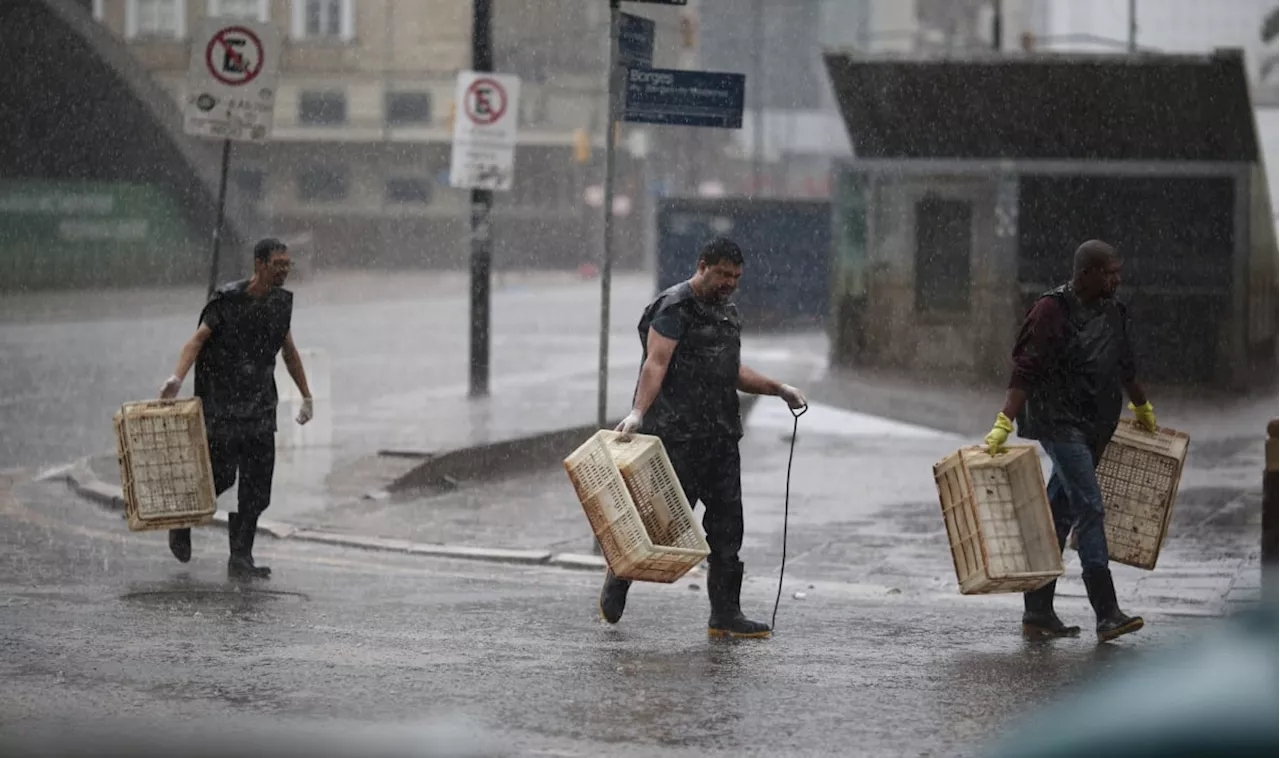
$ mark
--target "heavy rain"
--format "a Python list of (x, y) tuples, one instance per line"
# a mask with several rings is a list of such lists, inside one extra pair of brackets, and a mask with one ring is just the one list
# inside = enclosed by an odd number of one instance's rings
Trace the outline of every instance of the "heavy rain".
[(0, 755), (723, 756), (1275, 756), (1277, 749), (1277, 102), (1277, 0), (0, 0), (0, 432)]

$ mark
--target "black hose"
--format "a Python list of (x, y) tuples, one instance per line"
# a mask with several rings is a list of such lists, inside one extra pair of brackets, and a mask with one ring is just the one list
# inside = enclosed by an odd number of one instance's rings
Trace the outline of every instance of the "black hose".
[(776, 619), (783, 588), (783, 580), (785, 569), (787, 542), (787, 534), (789, 515), (789, 495), (792, 465), (794, 459), (795, 445), (798, 432), (798, 419), (809, 409), (806, 404), (799, 409), (790, 409), (793, 416), (793, 432), (791, 436), (790, 449), (787, 466), (784, 496), (784, 521), (782, 545), (782, 553), (777, 593), (770, 626), (771, 630), (776, 630)]

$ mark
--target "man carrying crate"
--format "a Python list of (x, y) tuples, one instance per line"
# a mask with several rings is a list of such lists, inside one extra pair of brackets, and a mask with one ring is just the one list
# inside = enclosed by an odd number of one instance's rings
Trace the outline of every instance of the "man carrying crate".
[[(301, 358), (291, 336), (292, 293), (282, 288), (292, 264), (285, 244), (269, 237), (258, 242), (254, 249), (254, 275), (249, 279), (227, 284), (214, 294), (202, 311), (198, 329), (182, 349), (174, 373), (163, 385), (161, 398), (175, 398), (192, 364), (196, 365), (195, 395), (202, 399), (215, 491), (220, 495), (238, 480), (238, 512), (228, 514), (230, 553), (228, 575), (237, 578), (266, 578), (271, 570), (254, 562), (252, 551), (259, 516), (269, 506), (275, 457), (275, 437), (278, 399), (274, 376), (276, 354), (281, 352), (289, 373), (304, 398), (296, 423), (307, 424), (314, 409)], [(190, 528), (169, 530), (169, 547), (179, 562), (189, 562), (191, 555)]]
[[(693, 277), (661, 293), (645, 310), (639, 323), (643, 362), (630, 413), (616, 428), (625, 435), (638, 432), (660, 438), (691, 507), (701, 501), (705, 508), (703, 524), (710, 550), (707, 587), (711, 606), (708, 634), (718, 637), (769, 637), (769, 625), (747, 619), (740, 610), (740, 592), (745, 570), (739, 556), (743, 535), (739, 441), (743, 434), (737, 392), (781, 396), (793, 410), (806, 406), (805, 396), (797, 389), (761, 375), (740, 362), (740, 316), (730, 299), (743, 272), (744, 256), (736, 243), (720, 237), (702, 247)], [(608, 572), (599, 599), (600, 614), (609, 623), (618, 623), (623, 613), (630, 582)]]
[[(1114, 299), (1120, 280), (1121, 260), (1113, 246), (1091, 239), (1075, 251), (1072, 282), (1041, 295), (1027, 315), (1013, 351), (1013, 369), (1004, 407), (985, 440), (991, 455), (1001, 453), (1017, 417), (1019, 437), (1038, 440), (1054, 465), (1047, 489), (1060, 550), (1074, 526), (1084, 583), (1097, 617), (1096, 631), (1099, 641), (1107, 641), (1142, 628), (1143, 618), (1127, 616), (1120, 610), (1109, 568), (1108, 546), (1104, 529), (1104, 503), (1095, 468), (1118, 424), (1125, 392), (1138, 421), (1152, 432), (1156, 427), (1155, 414), (1137, 380), (1125, 306)], [(1055, 581), (1024, 596), (1023, 632), (1034, 637), (1077, 636), (1080, 627), (1066, 626), (1053, 611)]]

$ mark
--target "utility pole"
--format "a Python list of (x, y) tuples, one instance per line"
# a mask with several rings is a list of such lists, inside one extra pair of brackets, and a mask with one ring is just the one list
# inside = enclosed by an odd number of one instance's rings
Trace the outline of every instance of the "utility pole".
[(1002, 48), (1003, 24), (1003, 5), (1002, 0), (992, 0), (993, 8), (993, 12), (991, 32), (992, 40), (992, 49), (997, 53), (1001, 52)]
[(1129, 21), (1128, 28), (1128, 52), (1132, 54), (1137, 52), (1137, 40), (1138, 28), (1136, 15), (1137, 5), (1137, 0), (1129, 0), (1128, 5), (1128, 17)]
[(601, 286), (597, 416), (597, 428), (607, 428), (608, 366), (608, 346), (610, 331), (610, 306), (613, 251), (613, 213), (616, 141), (619, 110), (621, 68), (619, 62), (620, 0), (609, 0), (610, 18), (608, 69), (608, 100), (605, 133), (604, 224), (603, 257), (601, 269)]
[(763, 0), (754, 0), (753, 19), (753, 67), (755, 114), (753, 129), (753, 195), (763, 195), (762, 188), (765, 120), (763, 63), (765, 39), (764, 30), (764, 7)]
[[(490, 361), (490, 301), (492, 258), (492, 242), (490, 217), (493, 201), (493, 191), (484, 189), (471, 189), (470, 317), (470, 397), (483, 397), (489, 395)], [(473, 70), (479, 72), (493, 72), (491, 19), (492, 11), (492, 0), (473, 0)]]
[(220, 256), (222, 235), (224, 224), (228, 174), (231, 148), (231, 139), (224, 139), (221, 154), (220, 174), (215, 223), (212, 238), (212, 251), (206, 300), (211, 299), (217, 285), (220, 263)]

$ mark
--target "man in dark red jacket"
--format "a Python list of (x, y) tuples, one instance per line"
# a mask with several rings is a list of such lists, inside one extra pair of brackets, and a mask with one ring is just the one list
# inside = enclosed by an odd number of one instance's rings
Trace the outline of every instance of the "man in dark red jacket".
[[(1102, 494), (1094, 469), (1118, 424), (1125, 392), (1137, 419), (1150, 430), (1157, 428), (1154, 412), (1138, 382), (1125, 307), (1114, 298), (1120, 279), (1121, 259), (1111, 245), (1093, 239), (1081, 245), (1075, 253), (1072, 281), (1041, 296), (1027, 315), (1013, 352), (1014, 366), (1003, 409), (986, 439), (989, 453), (1001, 453), (1017, 417), (1019, 437), (1038, 440), (1054, 465), (1047, 488), (1060, 550), (1074, 527), (1085, 586), (1097, 617), (1098, 641), (1107, 641), (1142, 628), (1143, 619), (1125, 615), (1119, 608), (1109, 567)], [(1080, 628), (1064, 625), (1052, 608), (1056, 581), (1025, 595), (1024, 633), (1037, 637), (1077, 636)]]

